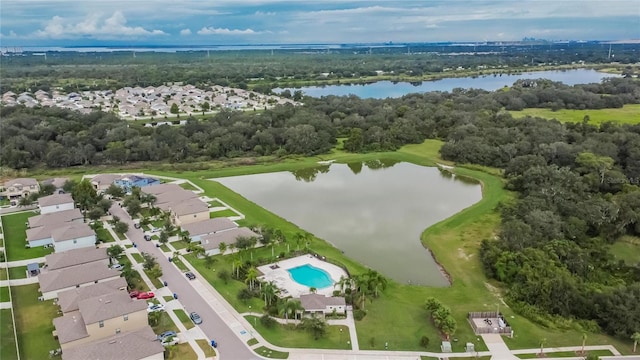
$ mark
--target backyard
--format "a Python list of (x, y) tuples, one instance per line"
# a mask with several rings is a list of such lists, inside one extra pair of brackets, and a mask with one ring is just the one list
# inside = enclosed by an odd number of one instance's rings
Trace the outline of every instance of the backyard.
[(0, 309), (0, 359), (6, 360), (13, 359), (17, 359), (17, 352), (15, 339), (14, 334), (14, 329), (12, 317), (11, 313), (11, 309)]
[(351, 349), (351, 346), (346, 343), (350, 340), (348, 327), (344, 326), (327, 326), (325, 336), (318, 339), (314, 339), (311, 333), (300, 329), (296, 329), (296, 325), (292, 324), (277, 324), (270, 328), (265, 327), (256, 316), (246, 316), (247, 319), (269, 343), (282, 347), (297, 348), (339, 349)]
[(30, 217), (37, 215), (34, 211), (26, 211), (24, 212), (2, 216), (2, 225), (4, 230), (5, 250), (7, 261), (14, 261), (42, 257), (53, 252), (53, 247), (46, 248), (42, 247), (26, 248), (26, 236), (27, 222)]
[(39, 294), (38, 289), (40, 284), (33, 284), (29, 285), (15, 286), (11, 288), (14, 307), (19, 350), (21, 359), (30, 360), (49, 359), (49, 351), (60, 347), (59, 343), (53, 338), (52, 332), (54, 328), (52, 321), (55, 317), (58, 317), (58, 307), (54, 305), (53, 300), (43, 301), (38, 300)]

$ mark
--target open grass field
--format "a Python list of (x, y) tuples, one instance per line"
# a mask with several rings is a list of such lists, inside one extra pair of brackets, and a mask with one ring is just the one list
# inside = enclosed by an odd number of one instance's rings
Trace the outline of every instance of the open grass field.
[(19, 267), (14, 267), (8, 268), (8, 272), (10, 279), (22, 279), (27, 278), (27, 273), (26, 275), (27, 267), (28, 266), (17, 266)]
[(210, 212), (210, 218), (229, 217), (234, 216), (238, 216), (238, 214), (233, 211), (229, 209), (225, 209), (227, 210), (216, 211), (214, 212)]
[(216, 356), (216, 352), (214, 348), (212, 348), (210, 344), (207, 340), (199, 339), (200, 340), (196, 340), (196, 342), (203, 351), (208, 359)]
[[(311, 333), (297, 329), (294, 324), (277, 324), (272, 328), (267, 328), (262, 325), (259, 319), (253, 316), (246, 316), (246, 320), (255, 325), (256, 330), (269, 342), (277, 346), (293, 348), (307, 348), (330, 349), (351, 349), (351, 346), (347, 347), (347, 341), (350, 341), (348, 329), (346, 326), (327, 326), (327, 331), (324, 337), (317, 340), (314, 339)], [(343, 329), (342, 334), (339, 329)]]
[(164, 357), (169, 360), (197, 360), (197, 354), (194, 352), (189, 343), (176, 344), (178, 345), (173, 346), (171, 350), (167, 350), (166, 353), (168, 353), (168, 357)]
[(561, 122), (582, 122), (585, 116), (589, 116), (589, 123), (598, 125), (607, 122), (612, 122), (622, 124), (636, 124), (640, 123), (640, 104), (628, 104), (620, 108), (606, 109), (572, 110), (562, 109), (557, 111), (553, 111), (549, 109), (535, 108), (528, 108), (521, 111), (509, 111), (516, 118), (521, 118), (527, 116), (538, 117), (550, 119), (556, 119)]
[(0, 280), (7, 280), (8, 278), (8, 273), (6, 268), (0, 268)]
[(9, 287), (5, 286), (1, 287), (0, 288), (0, 302), (9, 302), (10, 300), (10, 296)]
[(187, 182), (179, 184), (179, 186), (186, 190), (195, 191), (199, 190), (198, 189), (194, 187), (194, 186)]
[(53, 252), (53, 248), (36, 247), (32, 248), (25, 248), (26, 240), (26, 223), (29, 217), (37, 215), (34, 211), (26, 211), (24, 212), (2, 216), (2, 222), (4, 230), (5, 250), (7, 261), (25, 260), (26, 259), (42, 257)]
[(177, 310), (173, 310), (173, 311), (178, 318), (185, 327), (187, 330), (192, 328), (195, 327), (195, 326), (189, 317), (184, 310), (180, 309), (175, 309)]
[(287, 359), (289, 354), (286, 352), (282, 352), (270, 349), (266, 347), (262, 346), (255, 349), (253, 351), (260, 355), (267, 358), (282, 359)]
[(636, 264), (640, 263), (640, 238), (636, 237), (629, 236), (625, 236), (610, 246), (610, 253), (614, 255), (617, 259), (622, 260), (629, 264)]
[(53, 304), (53, 300), (43, 301), (38, 301), (39, 291), (38, 293), (39, 284), (28, 285), (16, 286), (11, 288), (14, 307), (19, 350), (21, 359), (28, 360), (34, 360), (49, 359), (49, 351), (60, 347), (59, 343), (53, 338), (52, 332), (54, 328), (52, 321), (57, 316), (58, 307)]
[(5, 360), (13, 360), (18, 358), (15, 339), (14, 332), (14, 327), (11, 313), (11, 309), (0, 309), (0, 359)]

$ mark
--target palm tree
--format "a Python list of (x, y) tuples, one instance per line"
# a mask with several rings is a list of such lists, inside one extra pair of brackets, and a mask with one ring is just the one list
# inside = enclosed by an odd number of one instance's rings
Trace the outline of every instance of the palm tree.
[(633, 348), (633, 352), (635, 353), (637, 349), (637, 346), (640, 341), (640, 332), (635, 332), (631, 337), (631, 338), (634, 342)]
[(546, 338), (542, 338), (541, 340), (540, 338), (540, 355), (543, 356), (544, 354), (544, 345), (546, 342)]
[(230, 243), (228, 247), (229, 247), (229, 251), (232, 253), (234, 253), (236, 247), (234, 243)]
[(279, 292), (279, 290), (273, 281), (272, 281), (265, 283), (264, 286), (261, 286), (261, 292), (264, 296), (265, 302), (265, 307), (271, 305), (271, 302), (276, 296)]
[(240, 279), (239, 278), (239, 274), (240, 268), (242, 265), (242, 261), (239, 259), (237, 259), (232, 262), (232, 274), (235, 270), (236, 276), (236, 278)]
[(301, 304), (300, 300), (289, 300), (288, 302), (289, 312), (290, 310), (293, 315), (294, 313), (294, 318), (297, 319), (297, 314), (305, 309), (303, 307)]
[(313, 294), (317, 293), (317, 288), (315, 287), (310, 287), (309, 289), (310, 293), (314, 293)]
[(252, 266), (252, 267), (248, 269), (246, 276), (246, 278), (245, 283), (249, 283), (249, 286), (250, 290), (253, 290), (253, 285), (255, 280), (257, 280), (258, 274), (258, 272), (256, 268)]
[(221, 255), (224, 255), (225, 251), (226, 253), (227, 247), (227, 246), (225, 242), (221, 242), (219, 245), (219, 250)]
[(387, 279), (378, 272), (374, 270), (369, 270), (365, 275), (367, 283), (367, 289), (374, 289), (374, 295), (377, 299), (378, 295), (378, 289), (382, 287), (382, 290), (386, 289), (387, 285)]
[(187, 243), (189, 243), (191, 240), (189, 231), (185, 230), (181, 230), (179, 233), (181, 240)]

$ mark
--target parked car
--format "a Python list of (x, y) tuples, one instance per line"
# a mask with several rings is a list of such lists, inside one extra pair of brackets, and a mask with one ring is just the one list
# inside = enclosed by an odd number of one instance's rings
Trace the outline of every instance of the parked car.
[(148, 303), (148, 305), (147, 312), (150, 313), (154, 312), (163, 311), (165, 310), (165, 306), (162, 304)]
[(139, 223), (134, 223), (134, 228), (139, 229), (141, 228), (141, 224)]
[(162, 230), (159, 228), (155, 227), (151, 229), (151, 232), (159, 232)]
[(161, 341), (167, 338), (174, 337), (178, 336), (176, 335), (178, 334), (174, 331), (169, 330), (162, 333), (157, 336), (158, 340), (162, 340)]
[(167, 337), (162, 340), (161, 339), (161, 344), (165, 347), (174, 345), (178, 344), (179, 340), (176, 336), (171, 336)]
[(137, 299), (150, 299), (155, 297), (155, 294), (152, 292), (142, 292), (137, 295)]
[(196, 278), (195, 274), (194, 274), (191, 272), (186, 272), (185, 275), (189, 280), (194, 280)]
[(191, 320), (195, 323), (194, 324), (198, 325), (202, 323), (202, 320), (200, 316), (195, 312), (191, 312), (190, 315)]
[(150, 241), (151, 240), (151, 236), (150, 235), (146, 235), (145, 233), (144, 238), (146, 241)]
[(111, 265), (111, 269), (116, 269), (114, 270), (122, 271), (124, 267), (123, 265), (118, 263), (119, 264), (115, 264)]
[(140, 293), (140, 291), (134, 290), (130, 292), (129, 293), (130, 297), (133, 298), (137, 298)]

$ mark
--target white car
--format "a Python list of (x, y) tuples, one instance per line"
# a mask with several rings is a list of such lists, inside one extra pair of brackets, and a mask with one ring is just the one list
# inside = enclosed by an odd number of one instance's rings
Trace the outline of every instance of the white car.
[(111, 264), (111, 269), (114, 269), (119, 271), (123, 270), (124, 266), (121, 264), (113, 264), (112, 266)]
[(172, 337), (168, 337), (162, 340), (161, 344), (165, 347), (175, 345), (179, 343), (179, 340), (177, 336), (170, 336)]
[(162, 304), (148, 303), (148, 305), (147, 312), (149, 313), (161, 311), (164, 311), (165, 309), (164, 305)]

